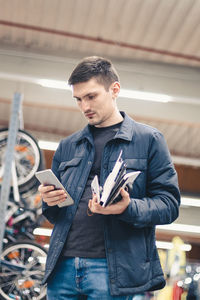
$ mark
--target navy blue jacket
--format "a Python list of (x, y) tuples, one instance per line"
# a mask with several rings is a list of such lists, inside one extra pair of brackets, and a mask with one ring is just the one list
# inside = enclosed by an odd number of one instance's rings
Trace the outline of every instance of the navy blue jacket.
[[(178, 216), (180, 197), (176, 172), (172, 163), (167, 146), (162, 134), (158, 130), (146, 125), (135, 122), (122, 112), (124, 119), (121, 126), (113, 139), (106, 144), (102, 157), (100, 182), (102, 186), (113, 167), (121, 150), (123, 150), (122, 157), (126, 163), (128, 171), (142, 171), (129, 190), (131, 201), (127, 209), (121, 215), (107, 215), (105, 223), (105, 246), (109, 272), (110, 291), (112, 295), (129, 295), (145, 291), (158, 289), (164, 287), (165, 283), (155, 243), (155, 225), (172, 223)], [(54, 224), (46, 266), (46, 271), (44, 282), (48, 281), (49, 276), (53, 270), (62, 250), (80, 199), (85, 187), (88, 176), (90, 172), (94, 157), (94, 145), (89, 126), (61, 141), (53, 159), (52, 169), (75, 201), (74, 205), (62, 208), (49, 207), (43, 202), (43, 212), (49, 221)]]

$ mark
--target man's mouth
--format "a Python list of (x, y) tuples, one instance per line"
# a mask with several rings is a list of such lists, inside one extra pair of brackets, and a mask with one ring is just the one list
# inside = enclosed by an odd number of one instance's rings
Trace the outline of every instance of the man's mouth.
[(89, 113), (85, 113), (86, 118), (89, 118), (90, 119), (94, 117), (95, 113), (91, 112)]

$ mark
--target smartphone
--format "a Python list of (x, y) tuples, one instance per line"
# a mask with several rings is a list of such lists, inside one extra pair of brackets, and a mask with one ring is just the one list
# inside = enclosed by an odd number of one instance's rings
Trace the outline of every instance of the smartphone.
[(36, 178), (44, 185), (52, 185), (56, 188), (54, 189), (63, 189), (67, 195), (67, 197), (65, 201), (57, 205), (60, 207), (69, 206), (74, 204), (74, 202), (70, 195), (69, 194), (61, 183), (52, 171), (51, 169), (47, 169), (45, 170), (39, 171), (35, 173)]

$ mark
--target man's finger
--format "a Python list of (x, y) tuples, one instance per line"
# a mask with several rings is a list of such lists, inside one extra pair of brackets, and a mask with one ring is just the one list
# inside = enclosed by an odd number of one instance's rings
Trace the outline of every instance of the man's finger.
[(123, 187), (120, 192), (121, 196), (124, 198), (129, 198), (129, 194)]
[(52, 191), (56, 188), (54, 186), (50, 185), (47, 186), (41, 185), (38, 187), (38, 191), (41, 193), (45, 193), (51, 191)]

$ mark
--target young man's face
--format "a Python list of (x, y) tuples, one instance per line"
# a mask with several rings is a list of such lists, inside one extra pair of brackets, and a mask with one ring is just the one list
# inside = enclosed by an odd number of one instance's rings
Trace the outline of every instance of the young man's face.
[(73, 86), (73, 94), (74, 98), (76, 98), (78, 106), (88, 121), (88, 123), (97, 127), (104, 127), (112, 125), (116, 123), (116, 115), (117, 113), (116, 100), (115, 100), (118, 94), (120, 89), (120, 85), (118, 82), (114, 82), (107, 91), (102, 84), (98, 83), (96, 79), (92, 77), (89, 81), (75, 84)]

